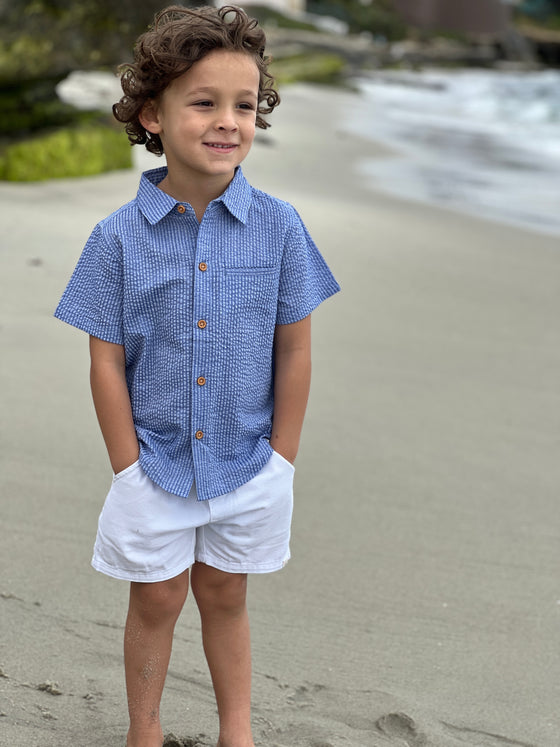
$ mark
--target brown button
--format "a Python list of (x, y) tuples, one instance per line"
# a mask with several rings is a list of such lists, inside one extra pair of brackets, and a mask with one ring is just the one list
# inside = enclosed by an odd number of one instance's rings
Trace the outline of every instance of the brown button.
[(203, 262), (200, 262), (198, 266), (200, 271), (205, 272), (207, 269), (207, 263)]
[(198, 328), (203, 329), (205, 329), (207, 325), (207, 322), (204, 320), (199, 320), (197, 323)]
[(204, 386), (206, 382), (206, 380), (204, 376), (201, 376), (197, 378), (197, 384), (200, 386)]
[(183, 205), (179, 205), (177, 206), (177, 210), (180, 214), (184, 214), (186, 211), (186, 207)]
[(202, 439), (204, 435), (203, 431), (199, 430), (195, 432), (195, 437), (197, 440), (201, 440)]

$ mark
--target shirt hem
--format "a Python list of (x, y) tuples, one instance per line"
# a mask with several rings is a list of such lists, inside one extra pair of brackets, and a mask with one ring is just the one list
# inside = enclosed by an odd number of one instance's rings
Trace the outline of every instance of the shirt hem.
[(196, 477), (196, 473), (193, 468), (193, 476), (188, 490), (186, 491), (175, 486), (163, 479), (155, 471), (152, 471), (152, 464), (145, 464), (143, 458), (142, 449), (140, 453), (140, 464), (148, 478), (163, 490), (171, 494), (185, 499), (189, 497), (193, 483), (196, 483), (197, 501), (207, 501), (227, 494), (241, 487), (252, 480), (263, 468), (271, 458), (274, 451), (268, 442), (266, 442), (267, 451), (264, 459), (260, 458), (251, 469), (244, 473), (236, 479), (225, 480), (221, 480), (219, 488), (214, 490), (205, 490), (202, 479), (197, 481)]

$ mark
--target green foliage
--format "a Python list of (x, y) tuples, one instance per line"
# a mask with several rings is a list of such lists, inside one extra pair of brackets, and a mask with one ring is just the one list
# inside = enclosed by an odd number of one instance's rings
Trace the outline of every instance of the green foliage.
[(535, 18), (534, 16), (519, 11), (515, 13), (515, 19), (520, 25), (530, 23), (536, 28), (538, 28), (555, 31), (560, 31), (560, 14), (550, 15), (544, 20)]
[(0, 90), (0, 110), (2, 114), (0, 121), (0, 137), (17, 137), (43, 129), (86, 122), (99, 117), (98, 113), (80, 111), (58, 99), (55, 88), (60, 79), (56, 77), (34, 80), (14, 81), (4, 84)]
[(12, 40), (0, 39), (0, 78), (1, 82), (13, 80), (23, 75), (27, 77), (34, 77), (43, 73), (46, 69), (46, 63), (51, 57), (53, 50), (53, 44), (51, 39), (47, 37), (34, 37), (24, 32)]
[(114, 66), (130, 57), (135, 39), (152, 21), (155, 13), (166, 5), (159, 0), (79, 0), (10, 0), (0, 4), (0, 26), (2, 30), (2, 39), (0, 43), (0, 80), (67, 73), (73, 69), (86, 69), (94, 67)]
[(291, 56), (274, 60), (270, 69), (279, 85), (299, 81), (303, 81), (327, 84), (339, 83), (346, 63), (339, 55), (316, 52)]
[(357, 0), (309, 0), (307, 6), (308, 12), (324, 15), (330, 15), (347, 23), (351, 32), (356, 33), (367, 31), (375, 35), (383, 36), (389, 40), (401, 39), (406, 37), (407, 29), (400, 16), (395, 9), (392, 0), (372, 0), (368, 3)]
[(0, 179), (7, 181), (37, 181), (49, 179), (88, 176), (112, 170), (130, 168), (132, 164), (132, 150), (124, 133), (103, 125), (89, 125), (80, 127), (60, 129), (45, 135), (8, 145), (0, 154)]

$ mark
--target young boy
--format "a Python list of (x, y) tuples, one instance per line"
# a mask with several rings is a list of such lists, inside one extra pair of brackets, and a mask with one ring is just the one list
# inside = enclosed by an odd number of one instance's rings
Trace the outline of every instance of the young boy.
[(166, 157), (167, 167), (143, 173), (136, 199), (96, 225), (56, 311), (56, 316), (90, 334), (91, 392), (115, 477), (100, 517), (92, 564), (100, 572), (131, 582), (129, 610), (125, 630), (125, 670), (130, 720), (127, 747), (161, 747), (163, 736), (158, 712), (171, 650), (174, 627), (191, 585), (201, 616), (203, 643), (213, 682), (220, 721), (219, 747), (253, 747), (250, 722), (250, 646), (246, 599), (247, 574), (279, 570), (289, 558), (293, 474), (310, 382), (310, 312), (339, 288), (293, 207), (248, 186), (239, 165), (250, 150), (256, 127), (268, 127), (263, 117), (279, 103), (264, 56), (265, 34), (241, 9), (170, 7), (157, 16), (154, 28), (138, 39), (134, 61), (122, 74), (123, 97), (114, 108), (115, 117), (125, 123), (130, 140)]

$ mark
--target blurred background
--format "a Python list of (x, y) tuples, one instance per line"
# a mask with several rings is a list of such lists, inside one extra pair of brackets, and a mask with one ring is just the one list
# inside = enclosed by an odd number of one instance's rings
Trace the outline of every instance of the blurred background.
[[(362, 161), (361, 177), (377, 189), (405, 197), (458, 209), (555, 234), (560, 231), (560, 204), (556, 190), (560, 166), (558, 127), (560, 103), (560, 0), (327, 0), (263, 0), (243, 4), (266, 28), (279, 86), (298, 81), (348, 87), (362, 94), (348, 115), (345, 130), (390, 145), (397, 155), (389, 160)], [(134, 41), (166, 4), (158, 0), (80, 0), (0, 0), (0, 179), (19, 181), (87, 175), (131, 166), (131, 149), (111, 118), (110, 108), (121, 92), (115, 75), (118, 65), (131, 59)]]

